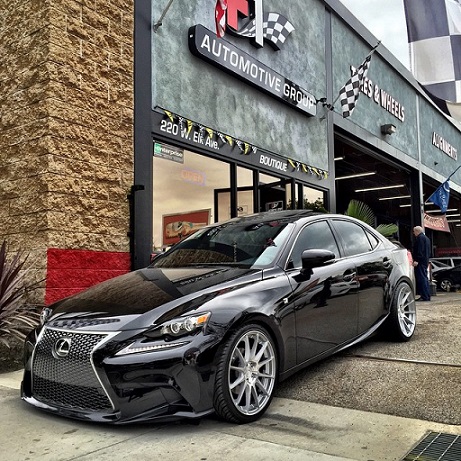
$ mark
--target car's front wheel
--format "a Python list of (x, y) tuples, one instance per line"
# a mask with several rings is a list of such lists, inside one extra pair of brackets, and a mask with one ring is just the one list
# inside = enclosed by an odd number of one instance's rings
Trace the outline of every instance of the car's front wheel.
[(451, 280), (446, 278), (442, 278), (439, 284), (440, 288), (444, 291), (449, 292), (452, 290), (453, 286), (453, 284)]
[(415, 332), (416, 324), (416, 304), (413, 290), (407, 282), (400, 282), (395, 290), (391, 306), (390, 314), (387, 322), (388, 332), (392, 339), (399, 341), (409, 341)]
[(216, 412), (221, 418), (234, 423), (247, 423), (257, 420), (267, 409), (272, 399), (278, 371), (278, 361), (274, 342), (267, 330), (261, 326), (254, 324), (249, 324), (241, 327), (232, 334), (223, 347), (218, 360), (214, 396), (214, 407)]

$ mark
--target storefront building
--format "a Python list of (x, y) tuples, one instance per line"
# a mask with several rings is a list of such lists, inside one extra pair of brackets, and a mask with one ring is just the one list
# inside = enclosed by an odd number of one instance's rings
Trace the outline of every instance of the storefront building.
[[(352, 198), (370, 205), (378, 222), (399, 224), (399, 239), (410, 247), (412, 226), (422, 223), (422, 211), (430, 211), (430, 205), (422, 206), (427, 197), (458, 167), (457, 148), (461, 139), (459, 129), (428, 100), (408, 71), (381, 45), (376, 50), (356, 109), (349, 118), (343, 118), (337, 98), (340, 89), (350, 76), (351, 66), (358, 66), (378, 41), (337, 1), (314, 0), (286, 2), (261, 0), (228, 0), (226, 34), (221, 38), (216, 35), (214, 3), (199, 1), (186, 5), (143, 4), (138, 11), (147, 17), (150, 11), (154, 30), (137, 30), (146, 47), (137, 46), (137, 88), (144, 88), (136, 102), (138, 111), (135, 150), (135, 184), (143, 189), (136, 192), (135, 223), (135, 266), (145, 265), (151, 244), (158, 252), (169, 247), (197, 226), (253, 212), (281, 208), (322, 206), (330, 211), (344, 212)], [(457, 227), (453, 221), (450, 233), (433, 232), (434, 246), (456, 246)], [(459, 211), (459, 177), (453, 175), (450, 207)], [(143, 59), (150, 50), (150, 61), (148, 65)]]
[[(358, 67), (378, 41), (338, 0), (294, 0), (288, 3), (277, 0), (228, 0), (226, 32), (222, 38), (216, 34), (214, 1), (200, 0), (193, 2), (138, 0), (120, 4), (117, 14), (96, 11), (103, 2), (90, 2), (99, 16), (91, 31), (104, 23), (103, 18), (110, 17), (105, 29), (106, 43), (115, 44), (111, 57), (118, 56), (113, 18), (121, 18), (125, 33), (130, 2), (134, 19), (134, 134), (133, 138), (125, 116), (123, 126), (106, 123), (107, 133), (124, 139), (106, 158), (105, 175), (99, 174), (101, 145), (85, 152), (91, 157), (84, 171), (95, 179), (94, 187), (110, 179), (115, 164), (121, 168), (113, 189), (127, 193), (112, 200), (110, 183), (107, 191), (112, 210), (121, 219), (112, 222), (112, 232), (119, 236), (115, 245), (110, 229), (103, 228), (101, 241), (86, 239), (105, 218), (102, 208), (92, 222), (91, 206), (79, 204), (71, 211), (60, 210), (68, 221), (62, 232), (69, 227), (72, 214), (85, 222), (85, 229), (78, 229), (79, 241), (45, 229), (43, 234), (54, 238), (44, 240), (41, 251), (88, 251), (101, 256), (115, 252), (119, 271), (147, 266), (153, 251), (162, 251), (204, 224), (259, 211), (307, 207), (343, 213), (352, 199), (367, 203), (376, 215), (376, 224), (395, 223), (399, 225), (398, 239), (410, 248), (412, 226), (422, 223), (423, 211), (437, 219), (436, 207), (423, 204), (431, 194), (459, 165), (457, 154), (461, 144), (460, 128), (431, 103), (407, 69), (380, 44), (373, 55), (365, 84), (352, 116), (343, 119), (337, 98), (340, 89), (351, 76), (351, 66)], [(461, 172), (452, 176), (449, 208), (454, 216), (448, 218), (451, 233), (427, 229), (435, 250), (459, 247)], [(46, 298), (49, 302), (66, 293), (48, 284)], [(54, 266), (47, 262), (46, 275), (52, 274), (71, 267)], [(87, 2), (71, 2), (88, 14)], [(126, 73), (117, 72), (118, 81), (129, 82)], [(109, 100), (108, 113), (121, 102)], [(78, 35), (93, 38), (84, 27)], [(120, 114), (130, 114), (124, 103)], [(132, 139), (135, 152), (126, 145)], [(50, 201), (58, 195), (50, 190)], [(104, 232), (113, 242), (104, 241)], [(116, 275), (106, 270), (106, 277)], [(106, 53), (104, 63), (111, 62)], [(86, 67), (79, 70), (86, 76)]]

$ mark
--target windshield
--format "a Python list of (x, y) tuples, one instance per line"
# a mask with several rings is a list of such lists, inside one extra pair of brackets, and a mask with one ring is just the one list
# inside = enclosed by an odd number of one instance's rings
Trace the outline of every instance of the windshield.
[(152, 265), (154, 267), (181, 267), (193, 265), (235, 265), (244, 267), (259, 266), (266, 266), (272, 263), (283, 246), (290, 232), (292, 225), (285, 222), (273, 221), (248, 224), (248, 222), (230, 223), (204, 228), (176, 245), (168, 252), (156, 258)]

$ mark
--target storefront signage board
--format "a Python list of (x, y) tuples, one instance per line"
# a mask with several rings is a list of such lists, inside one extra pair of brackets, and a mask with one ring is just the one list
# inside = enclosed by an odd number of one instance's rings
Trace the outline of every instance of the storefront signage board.
[(218, 38), (216, 34), (201, 25), (195, 25), (189, 29), (189, 48), (192, 54), (204, 60), (247, 83), (272, 96), (311, 117), (316, 115), (316, 98), (306, 90), (254, 58), (252, 56), (223, 39)]
[[(288, 162), (287, 159), (261, 149), (257, 149), (255, 153), (244, 155), (239, 148), (235, 144), (231, 145), (223, 143), (214, 137), (210, 138), (206, 132), (202, 134), (194, 128), (188, 132), (186, 125), (182, 128), (177, 120), (172, 121), (164, 116), (161, 112), (152, 111), (152, 124), (154, 137), (184, 146), (189, 147), (191, 151), (197, 152), (201, 152), (205, 151), (213, 154), (217, 157), (222, 159), (226, 158), (232, 161), (238, 161), (243, 164), (254, 167), (258, 169), (267, 170), (279, 175), (289, 176), (306, 181), (306, 174), (298, 169), (294, 169)], [(160, 143), (155, 139), (154, 145)], [(173, 147), (168, 145), (169, 148)]]
[(184, 150), (182, 149), (156, 142), (154, 142), (154, 156), (179, 163), (184, 163)]
[(457, 160), (458, 156), (457, 155), (457, 149), (437, 133), (433, 132), (432, 137), (432, 145), (434, 146), (447, 155), (455, 160)]

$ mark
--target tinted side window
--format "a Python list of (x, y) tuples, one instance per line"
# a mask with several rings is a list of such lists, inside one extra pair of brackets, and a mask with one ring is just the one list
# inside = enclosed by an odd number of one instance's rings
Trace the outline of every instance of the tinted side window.
[(370, 242), (363, 228), (357, 224), (351, 222), (339, 220), (335, 220), (334, 223), (335, 228), (340, 235), (344, 243), (344, 249), (347, 256), (351, 256), (368, 252), (372, 249)]
[(340, 256), (338, 247), (329, 225), (326, 221), (320, 221), (308, 225), (301, 230), (294, 245), (291, 257), (294, 267), (297, 268), (301, 267), (301, 256), (303, 251), (307, 249), (324, 249), (332, 251), (337, 259)]
[(379, 241), (376, 237), (369, 232), (366, 232), (367, 235), (373, 249), (374, 249), (378, 246), (380, 242)]

